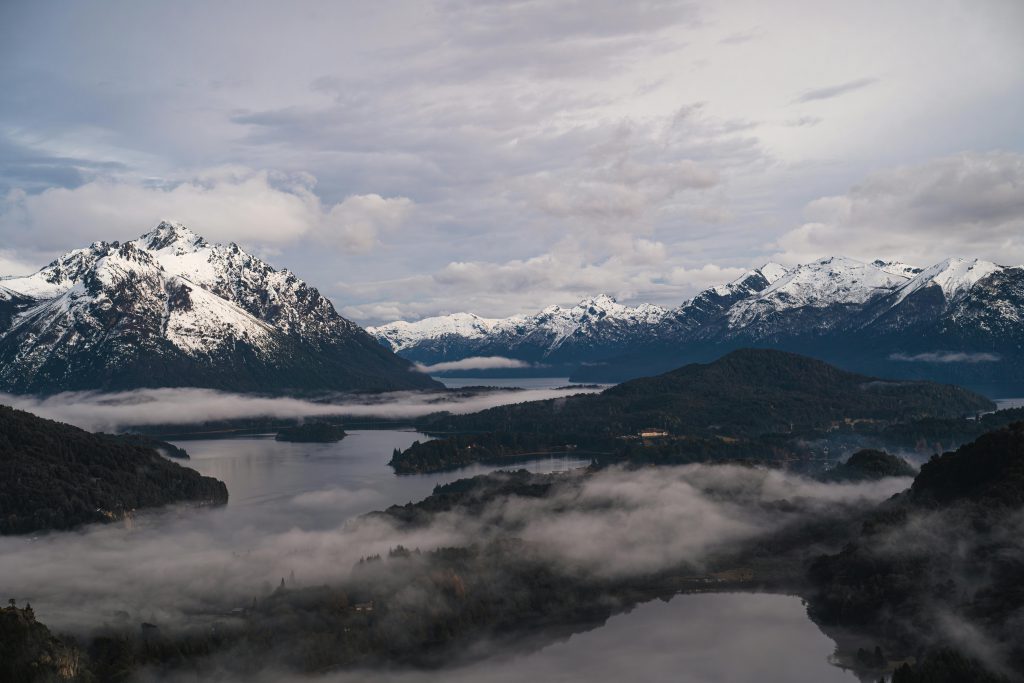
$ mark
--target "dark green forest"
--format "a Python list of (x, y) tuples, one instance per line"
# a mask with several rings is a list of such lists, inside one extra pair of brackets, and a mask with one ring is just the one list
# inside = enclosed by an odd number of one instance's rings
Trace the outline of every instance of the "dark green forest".
[(340, 441), (347, 435), (343, 426), (326, 422), (310, 421), (295, 426), (281, 428), (274, 437), (279, 441), (306, 443), (327, 443)]
[[(637, 379), (594, 394), (507, 405), (467, 415), (434, 414), (417, 421), (416, 428), (445, 438), (415, 445), (392, 458), (392, 466), (400, 473), (439, 471), (477, 462), (498, 462), (529, 454), (578, 450), (599, 460), (668, 464), (721, 460), (776, 460), (809, 458), (802, 444), (810, 438), (821, 438), (834, 431), (865, 431), (873, 434), (890, 425), (931, 418), (958, 420), (996, 407), (988, 399), (958, 387), (921, 381), (888, 381), (847, 372), (823, 362), (791, 353), (767, 350), (739, 350), (706, 365), (692, 364), (656, 377)], [(645, 439), (638, 436), (644, 429), (665, 432), (664, 438)]]
[(0, 405), (0, 534), (17, 534), (56, 529), (67, 529), (90, 522), (107, 522), (120, 519), (139, 509), (180, 502), (219, 504), (227, 501), (228, 493), (224, 483), (169, 461), (160, 455), (146, 439), (95, 434)]
[[(304, 587), (284, 578), (275, 590), (255, 593), (245, 609), (223, 616), (212, 629), (179, 631), (146, 624), (140, 630), (104, 629), (76, 650), (82, 662), (82, 680), (126, 681), (143, 666), (165, 671), (203, 672), (212, 668), (242, 676), (271, 667), (310, 673), (335, 669), (404, 665), (434, 668), (483, 641), (510, 644), (543, 634), (548, 640), (598, 626), (612, 615), (644, 601), (688, 591), (767, 590), (801, 595), (807, 600), (809, 615), (838, 640), (842, 658), (865, 675), (901, 682), (948, 681), (1000, 682), (999, 663), (976, 661), (958, 651), (935, 617), (937, 608), (988, 638), (1010, 672), (1024, 673), (1024, 658), (1016, 625), (1024, 605), (1024, 559), (1019, 522), (1024, 503), (1016, 493), (1024, 487), (1024, 424), (1015, 424), (934, 459), (923, 467), (910, 490), (878, 505), (840, 504), (821, 510), (796, 499), (758, 503), (763, 513), (781, 514), (788, 521), (771, 534), (712, 553), (702, 567), (680, 565), (612, 579), (559, 567), (516, 536), (516, 522), (498, 517), (495, 534), (472, 545), (428, 551), (395, 547), (383, 556), (364, 557), (350, 573), (340, 567), (338, 582)], [(516, 500), (557, 498), (563, 508), (597, 470), (545, 475), (521, 471), (484, 475), (439, 486), (424, 500), (371, 514), (402, 529), (429, 525), (437, 516), (456, 514), (472, 518)], [(884, 453), (864, 452), (846, 465), (869, 478), (902, 465)], [(51, 658), (62, 646), (21, 615), (8, 624), (33, 634), (33, 657)], [(848, 632), (876, 644), (845, 649)], [(741, 488), (732, 502), (746, 505)]]

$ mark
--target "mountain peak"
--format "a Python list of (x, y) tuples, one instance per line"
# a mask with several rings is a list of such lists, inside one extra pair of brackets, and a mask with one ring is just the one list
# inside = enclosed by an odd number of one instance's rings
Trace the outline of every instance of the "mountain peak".
[(900, 275), (911, 278), (922, 272), (922, 269), (905, 263), (900, 261), (892, 260), (888, 261), (881, 259), (876, 259), (870, 264), (880, 269), (891, 274)]
[(595, 307), (604, 309), (619, 305), (615, 298), (607, 294), (601, 294), (593, 297), (588, 297), (581, 299), (577, 306), (579, 308), (584, 308)]
[(205, 239), (195, 233), (183, 224), (179, 222), (166, 220), (160, 222), (154, 229), (140, 236), (137, 242), (147, 249), (155, 251), (172, 250), (178, 254), (193, 252), (208, 245)]
[(901, 302), (917, 290), (932, 285), (939, 286), (948, 301), (961, 293), (970, 290), (976, 283), (994, 273), (1005, 269), (995, 263), (975, 258), (951, 257), (921, 271), (900, 290), (896, 302)]
[(757, 269), (765, 278), (769, 284), (772, 284), (786, 275), (789, 271), (786, 267), (778, 263), (769, 261)]
[[(409, 372), (409, 364), (391, 355), (356, 325), (339, 315), (328, 299), (289, 272), (278, 270), (233, 245), (210, 244), (179, 222), (164, 221), (138, 239), (126, 242), (99, 242), (88, 248), (71, 251), (31, 276), (2, 281), (0, 319), (0, 390), (36, 393), (85, 389), (113, 389), (190, 384), (243, 391), (307, 391), (433, 387), (438, 385), (422, 374)], [(17, 300), (6, 291), (26, 294)]]

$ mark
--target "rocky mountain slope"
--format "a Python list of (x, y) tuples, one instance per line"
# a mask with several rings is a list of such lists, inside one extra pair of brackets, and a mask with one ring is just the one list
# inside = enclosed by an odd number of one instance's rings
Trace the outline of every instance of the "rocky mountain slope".
[(789, 269), (770, 263), (728, 284), (709, 288), (673, 310), (649, 305), (626, 307), (605, 296), (586, 300), (571, 309), (550, 308), (536, 315), (494, 320), (463, 313), (411, 323), (400, 321), (367, 330), (399, 355), (421, 362), (441, 362), (482, 355), (504, 356), (544, 365), (551, 374), (569, 373), (582, 380), (614, 381), (661, 372), (688, 362), (709, 360), (743, 346), (762, 346), (806, 353), (861, 371), (890, 376), (907, 376), (959, 382), (999, 393), (1019, 391), (1024, 382), (1024, 269), (979, 260), (951, 258), (923, 270), (900, 262), (877, 261), (866, 263), (843, 257), (829, 257)]
[(292, 392), (407, 389), (435, 386), (434, 382), (382, 347), (360, 327), (339, 315), (327, 299), (287, 270), (278, 270), (233, 244), (210, 244), (181, 224), (165, 222), (131, 243), (101, 242), (67, 253), (30, 277), (0, 279), (0, 390), (19, 393), (49, 393), (71, 390), (115, 390), (141, 387), (196, 386), (239, 391)]

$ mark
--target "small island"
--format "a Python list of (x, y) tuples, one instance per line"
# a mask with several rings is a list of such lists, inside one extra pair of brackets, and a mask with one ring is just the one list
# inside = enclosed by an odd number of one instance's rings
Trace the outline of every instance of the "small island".
[(278, 441), (305, 443), (332, 443), (340, 441), (347, 435), (341, 425), (323, 422), (307, 422), (293, 427), (286, 427), (279, 430), (274, 438)]

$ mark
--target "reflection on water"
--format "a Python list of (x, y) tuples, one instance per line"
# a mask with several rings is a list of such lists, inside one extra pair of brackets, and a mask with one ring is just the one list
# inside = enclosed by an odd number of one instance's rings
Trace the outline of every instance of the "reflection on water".
[[(49, 534), (36, 538), (0, 537), (0, 575), (10, 596), (31, 601), (40, 619), (56, 629), (84, 633), (104, 622), (125, 625), (141, 622), (190, 625), (270, 591), (278, 581), (293, 574), (300, 585), (318, 585), (340, 575), (364, 554), (385, 552), (399, 541), (410, 547), (435, 547), (449, 542), (442, 536), (404, 538), (370, 524), (345, 532), (345, 520), (375, 509), (422, 499), (438, 484), (494, 469), (483, 465), (438, 475), (395, 476), (387, 465), (393, 450), (427, 437), (413, 431), (355, 431), (337, 444), (292, 444), (261, 437), (182, 442), (193, 458), (187, 465), (228, 483), (230, 503), (219, 509), (171, 509), (141, 517), (134, 525), (91, 526), (80, 531)], [(827, 663), (833, 644), (810, 622), (798, 598), (751, 594), (679, 595), (668, 603), (651, 602), (609, 620), (606, 625), (528, 654), (493, 657), (443, 672), (404, 672), (330, 675), (315, 682), (384, 681), (410, 683), (443, 680), (457, 683), (519, 681), (700, 681), (819, 682), (856, 680)], [(523, 464), (535, 471), (555, 471), (585, 465), (587, 461), (558, 457)]]
[(433, 377), (433, 379), (442, 382), (447, 388), (456, 389), (472, 386), (484, 386), (508, 388), (539, 389), (550, 389), (571, 386), (577, 383), (570, 382), (569, 377), (539, 377), (517, 378), (473, 377)]
[(658, 683), (669, 681), (684, 683), (730, 683), (752, 681), (760, 683), (850, 683), (859, 680), (852, 674), (827, 663), (835, 644), (810, 621), (800, 600), (792, 596), (738, 593), (678, 595), (667, 603), (658, 601), (645, 603), (631, 612), (610, 618), (603, 627), (576, 635), (531, 654), (490, 660), (462, 668), (445, 670), (439, 674), (405, 673), (331, 676), (331, 683), (379, 682), (384, 683), (424, 683), (440, 679), (450, 683), (512, 683), (526, 680), (552, 682), (586, 681), (590, 683)]
[(997, 410), (1002, 410), (1007, 409), (1024, 407), (1024, 398), (1005, 398), (1001, 399), (992, 399), (997, 406)]
[[(417, 440), (426, 441), (431, 437), (414, 431), (388, 430), (356, 430), (338, 443), (291, 443), (275, 441), (271, 436), (177, 442), (191, 454), (187, 465), (203, 474), (223, 480), (229, 489), (228, 515), (235, 509), (284, 502), (302, 494), (312, 495), (318, 492), (333, 492), (337, 504), (331, 506), (329, 518), (323, 522), (334, 526), (342, 519), (393, 505), (416, 501), (428, 496), (436, 485), (495, 470), (494, 466), (476, 465), (445, 473), (397, 476), (387, 464), (395, 448), (405, 449)], [(537, 472), (552, 472), (586, 466), (590, 461), (571, 457), (556, 456), (507, 466), (516, 469), (522, 468)]]

